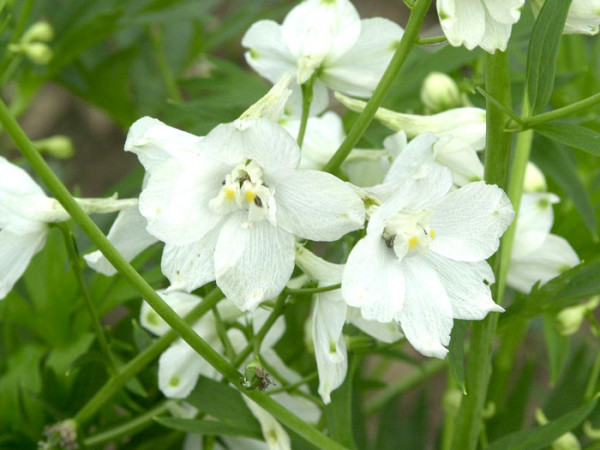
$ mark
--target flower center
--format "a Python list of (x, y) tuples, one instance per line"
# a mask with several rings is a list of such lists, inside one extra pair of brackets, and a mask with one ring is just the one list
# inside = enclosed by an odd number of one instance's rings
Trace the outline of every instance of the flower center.
[(263, 180), (263, 170), (261, 166), (252, 160), (248, 160), (237, 165), (225, 178), (222, 183), (222, 187), (218, 195), (209, 202), (209, 207), (212, 211), (224, 215), (235, 211), (244, 210), (248, 210), (248, 225), (254, 222), (258, 222), (267, 219), (273, 224), (275, 224), (275, 208), (273, 196), (270, 190)]
[(433, 211), (425, 209), (424, 210), (412, 211), (401, 210), (386, 220), (385, 226), (382, 237), (387, 247), (393, 249), (396, 255), (400, 260), (407, 256), (413, 256), (427, 251), (435, 235), (434, 230), (429, 227), (429, 221), (433, 215)]

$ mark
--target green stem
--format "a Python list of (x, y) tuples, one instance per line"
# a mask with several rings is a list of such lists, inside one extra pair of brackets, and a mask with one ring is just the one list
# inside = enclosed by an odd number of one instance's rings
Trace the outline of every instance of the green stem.
[(295, 391), (299, 387), (309, 382), (318, 378), (318, 372), (315, 371), (307, 376), (293, 383), (290, 383), (286, 385), (282, 386), (278, 388), (268, 390), (267, 393), (270, 395), (283, 392)]
[(365, 414), (372, 415), (378, 411), (391, 399), (414, 388), (442, 371), (447, 365), (447, 360), (441, 360), (435, 359), (423, 365), (420, 369), (409, 375), (402, 378), (397, 382), (386, 387), (365, 406)]
[[(492, 345), (496, 333), (498, 313), (489, 313), (484, 320), (473, 323), (466, 375), (466, 389), (469, 394), (463, 397), (457, 418), (453, 444), (455, 450), (468, 450), (476, 448), (481, 430), (482, 416), (492, 369), (491, 365)], [(487, 183), (496, 185), (506, 190), (509, 170), (510, 154), (510, 134), (504, 130), (508, 117), (503, 111), (488, 100), (486, 104), (486, 147), (484, 171), (484, 177)], [(508, 53), (497, 51), (494, 55), (486, 53), (485, 66), (485, 77), (486, 91), (505, 107), (511, 108), (511, 94), (510, 69)], [(490, 261), (497, 279), (500, 268), (501, 257), (497, 253)], [(498, 297), (499, 283), (492, 285), (492, 296), (500, 304), (502, 299)]]
[(561, 108), (545, 113), (536, 115), (529, 117), (524, 113), (521, 115), (526, 118), (522, 119), (526, 126), (531, 127), (567, 116), (583, 109), (588, 108), (597, 104), (600, 103), (600, 93), (598, 93), (579, 101)]
[(149, 30), (149, 34), (156, 62), (158, 66), (159, 72), (170, 100), (179, 103), (183, 100), (174, 77), (167, 62), (163, 46), (163, 33), (160, 25), (154, 25)]
[[(73, 418), (80, 426), (90, 420), (97, 411), (117, 392), (125, 385), (127, 381), (146, 367), (149, 363), (155, 359), (171, 345), (179, 336), (177, 332), (170, 330), (158, 339), (128, 363), (121, 367), (117, 375), (110, 378), (107, 382), (88, 402)], [(189, 323), (193, 323), (213, 308), (222, 297), (221, 292), (217, 287), (204, 298), (202, 302), (186, 315), (185, 320)]]
[(90, 218), (84, 212), (66, 188), (46, 163), (37, 150), (12, 116), (4, 103), (0, 100), (0, 121), (19, 149), (54, 196), (115, 268), (124, 276), (146, 301), (165, 321), (174, 330), (201, 356), (239, 390), (285, 425), (318, 447), (325, 449), (339, 449), (344, 447), (323, 434), (313, 426), (308, 424), (264, 393), (246, 390), (240, 383), (241, 375), (234, 367), (195, 332), (154, 290), (123, 256), (119, 252)]
[(299, 147), (302, 148), (306, 131), (308, 119), (310, 111), (310, 107), (313, 99), (313, 87), (315, 76), (314, 74), (307, 82), (301, 85), (302, 99), (302, 105), (301, 120), (298, 133), (297, 142)]
[(168, 409), (169, 399), (161, 402), (156, 406), (145, 413), (123, 424), (102, 432), (100, 432), (88, 438), (84, 439), (83, 444), (84, 448), (93, 447), (113, 441), (125, 436), (130, 437), (146, 428), (154, 423), (154, 418), (160, 415)]
[(335, 153), (330, 159), (323, 169), (323, 171), (331, 173), (335, 172), (341, 165), (363, 135), (383, 101), (395, 78), (414, 45), (418, 42), (420, 29), (431, 4), (431, 0), (418, 0), (413, 7), (404, 33), (394, 55), (366, 106), (362, 113), (360, 114), (346, 138)]
[(285, 288), (285, 293), (291, 295), (308, 295), (315, 294), (334, 290), (342, 288), (340, 283), (339, 283), (333, 285), (320, 287), (310, 288)]
[(212, 310), (215, 320), (216, 327), (217, 333), (222, 344), (224, 348), (225, 354), (230, 361), (235, 360), (235, 351), (232, 345), (228, 335), (227, 330), (220, 314), (216, 305)]
[(64, 223), (55, 224), (62, 232), (70, 263), (72, 269), (79, 285), (80, 291), (91, 318), (92, 326), (96, 335), (100, 348), (106, 359), (110, 375), (116, 375), (118, 371), (117, 363), (110, 349), (107, 338), (101, 325), (97, 312), (86, 285), (80, 265), (80, 257), (74, 237), (72, 233)]
[(436, 44), (445, 43), (447, 40), (446, 36), (442, 35), (443, 36), (435, 36), (429, 37), (419, 38), (417, 42), (417, 45), (432, 45)]

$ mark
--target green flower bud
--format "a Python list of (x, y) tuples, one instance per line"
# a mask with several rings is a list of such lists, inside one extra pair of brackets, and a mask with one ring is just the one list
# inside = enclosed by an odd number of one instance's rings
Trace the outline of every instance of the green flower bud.
[(600, 301), (600, 296), (596, 296), (587, 302), (582, 304), (566, 308), (559, 312), (556, 317), (556, 330), (562, 335), (567, 336), (576, 333), (579, 329), (587, 313), (595, 309), (598, 305)]
[(461, 94), (457, 85), (452, 78), (445, 74), (440, 72), (431, 72), (425, 79), (422, 85), (420, 95), (423, 103), (428, 113), (436, 113), (463, 106)]
[[(569, 431), (561, 436), (552, 443), (550, 447), (553, 450), (577, 450), (582, 449), (579, 442), (574, 434)], [(548, 423), (548, 420), (542, 410), (538, 408), (535, 412), (535, 418), (539, 425), (544, 425)]]
[(259, 361), (253, 360), (246, 365), (244, 371), (244, 377), (239, 381), (246, 389), (251, 390), (258, 389), (260, 391), (265, 391), (270, 384), (276, 384), (271, 379), (269, 374), (265, 370)]
[(21, 40), (22, 44), (26, 44), (34, 42), (47, 42), (51, 41), (54, 37), (54, 31), (52, 27), (49, 23), (44, 21), (40, 21), (33, 24), (30, 28), (26, 30)]
[(51, 137), (35, 141), (34, 144), (40, 152), (48, 154), (58, 159), (70, 159), (74, 154), (74, 147), (70, 138), (62, 135), (57, 135)]
[(51, 60), (53, 56), (53, 52), (49, 46), (43, 43), (39, 42), (35, 42), (31, 43), (25, 44), (22, 48), (23, 53), (32, 61), (37, 64), (42, 65), (47, 65)]
[(445, 392), (442, 400), (442, 404), (443, 408), (447, 415), (454, 417), (457, 416), (462, 401), (463, 393), (458, 389), (450, 389)]

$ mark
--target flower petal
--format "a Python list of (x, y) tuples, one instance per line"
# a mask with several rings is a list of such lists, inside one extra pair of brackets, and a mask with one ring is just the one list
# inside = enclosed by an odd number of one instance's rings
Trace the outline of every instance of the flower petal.
[[(202, 301), (201, 297), (183, 292), (176, 291), (169, 293), (162, 290), (156, 291), (160, 296), (179, 316), (183, 317), (197, 305)], [(163, 320), (161, 316), (157, 314), (148, 303), (143, 301), (140, 311), (140, 324), (146, 329), (156, 335), (161, 336), (172, 328)]]
[(293, 235), (273, 226), (267, 221), (256, 222), (248, 225), (244, 213), (238, 213), (230, 216), (223, 226), (217, 240), (215, 255), (215, 268), (217, 284), (226, 296), (236, 304), (243, 311), (252, 310), (264, 300), (273, 298), (281, 292), (293, 272), (294, 264), (295, 245)]
[(518, 21), (520, 17), (520, 12), (525, 0), (485, 0), (484, 3), (487, 11), (494, 21), (503, 24), (508, 24), (512, 25)]
[(38, 232), (23, 234), (15, 234), (5, 229), (0, 231), (0, 301), (12, 290), (13, 286), (26, 270), (33, 256), (41, 250), (45, 242), (47, 234), (47, 227), (44, 224)]
[[(146, 231), (147, 222), (140, 213), (137, 205), (120, 212), (111, 227), (107, 236), (110, 241), (127, 261), (131, 261), (136, 256), (145, 249), (157, 242), (157, 239)], [(107, 276), (111, 276), (117, 273), (116, 269), (112, 265), (99, 250), (84, 255), (84, 259), (92, 269)]]
[(318, 241), (333, 241), (347, 233), (362, 227), (364, 222), (364, 205), (359, 196), (346, 184), (334, 176), (329, 174), (312, 170), (296, 170), (294, 171), (281, 171), (271, 175), (266, 181), (274, 190), (274, 196), (277, 204), (276, 215), (277, 226), (303, 238)]
[(517, 259), (512, 256), (507, 277), (507, 284), (515, 289), (527, 294), (538, 280), (543, 284), (555, 277), (559, 275), (567, 269), (576, 265), (580, 262), (579, 258), (568, 242), (562, 237), (550, 234), (542, 244), (534, 251)]
[(498, 249), (499, 239), (513, 219), (514, 213), (512, 206), (507, 196), (501, 189), (494, 185), (488, 185), (483, 182), (476, 182), (467, 185), (434, 202), (429, 207), (435, 212), (430, 222), (431, 229), (435, 231), (435, 237), (432, 242), (430, 250), (438, 254), (457, 261), (480, 261), (488, 258)]
[(418, 257), (403, 259), (402, 270), (405, 278), (406, 288), (406, 295), (403, 307), (398, 316), (404, 334), (413, 347), (423, 355), (438, 358), (444, 358), (447, 353), (446, 347), (449, 343), (451, 330), (453, 325), (451, 305), (445, 290), (435, 271)]
[(437, 0), (437, 5), (438, 15), (442, 29), (450, 44), (454, 46), (464, 45), (467, 49), (471, 50), (478, 45), (486, 33), (485, 8), (481, 0)]
[(380, 235), (368, 234), (351, 251), (343, 274), (342, 285), (342, 295), (347, 304), (354, 307), (360, 308), (363, 318), (367, 320), (374, 320), (385, 323), (392, 321), (401, 310), (403, 306), (405, 292), (403, 275), (400, 267), (400, 263), (392, 250), (388, 248)]
[(404, 143), (406, 138), (404, 132), (400, 131), (394, 135), (390, 136), (384, 141), (384, 145), (389, 152), (394, 152), (393, 147), (400, 146), (398, 155), (389, 169), (384, 179), (384, 183), (400, 183), (409, 177), (416, 176), (424, 164), (433, 162), (435, 154), (433, 148), (438, 138), (432, 133), (428, 132), (420, 135), (415, 138), (407, 145), (402, 145), (404, 135)]
[(551, 193), (524, 193), (521, 199), (521, 203), (518, 216), (511, 258), (518, 259), (522, 258), (539, 248), (549, 235), (553, 224), (553, 210), (552, 205), (560, 201), (559, 197)]
[(287, 433), (275, 418), (270, 414), (251, 400), (242, 395), (242, 397), (252, 413), (260, 423), (263, 436), (269, 450), (291, 450), (291, 441)]
[(371, 321), (364, 319), (360, 313), (360, 310), (356, 308), (350, 307), (348, 310), (348, 321), (365, 333), (385, 343), (392, 343), (402, 338), (403, 336), (398, 323), (394, 321), (387, 323), (383, 323), (376, 321)]
[(424, 261), (436, 272), (450, 300), (452, 310), (452, 314), (455, 319), (472, 320), (481, 320), (491, 311), (504, 312), (503, 308), (492, 301), (490, 286), (494, 281), (494, 275), (492, 269), (486, 261), (470, 262), (454, 261), (430, 252), (423, 256)]
[(446, 135), (447, 139), (440, 139), (435, 147), (437, 152), (435, 161), (447, 167), (452, 171), (454, 183), (459, 186), (463, 186), (474, 181), (478, 181), (483, 179), (483, 165), (479, 158), (475, 149), (461, 140), (456, 138), (452, 135)]
[(372, 18), (361, 20), (360, 35), (355, 45), (348, 51), (335, 59), (329, 58), (326, 63), (321, 78), (326, 85), (335, 90), (351, 95), (362, 97), (368, 97), (375, 89), (394, 54), (404, 31), (399, 25), (387, 19), (381, 18)]
[(200, 375), (202, 374), (212, 379), (216, 374), (215, 370), (183, 340), (178, 340), (169, 347), (159, 358), (159, 371), (158, 376), (159, 388), (164, 395), (168, 398), (186, 398), (194, 388)]

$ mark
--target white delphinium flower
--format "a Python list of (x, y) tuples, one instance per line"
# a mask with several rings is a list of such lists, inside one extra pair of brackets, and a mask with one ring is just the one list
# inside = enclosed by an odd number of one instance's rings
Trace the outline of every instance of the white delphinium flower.
[(262, 20), (252, 25), (243, 38), (242, 45), (250, 50), (245, 55), (249, 65), (260, 74), (274, 83), (285, 73), (294, 73), (298, 84), (304, 84), (314, 76), (313, 97), (316, 113), (322, 111), (328, 104), (327, 87), (360, 97), (368, 97), (375, 88), (394, 53), (403, 33), (403, 28), (384, 18), (360, 19), (355, 7), (347, 0), (305, 0), (291, 10), (281, 25), (271, 20)]
[(219, 125), (202, 139), (168, 126), (155, 119), (145, 117), (133, 124), (129, 132), (125, 149), (136, 153), (148, 173), (148, 181), (140, 197), (140, 212), (148, 222), (148, 232), (166, 243), (162, 266), (174, 289), (190, 291), (215, 279), (225, 295), (243, 310), (251, 310), (264, 300), (278, 295), (287, 283), (294, 267), (294, 236), (317, 241), (332, 241), (362, 226), (364, 219), (364, 208), (361, 200), (350, 187), (332, 175), (310, 170), (298, 170), (300, 151), (294, 139), (279, 125), (266, 119), (250, 117), (230, 124)]
[[(0, 299), (4, 298), (24, 272), (35, 254), (41, 250), (45, 242), (49, 229), (48, 224), (70, 220), (70, 216), (57, 200), (47, 197), (43, 191), (25, 171), (11, 163), (1, 156), (0, 159)], [(119, 200), (115, 198), (101, 199), (76, 199), (80, 206), (88, 213), (108, 213), (117, 211), (137, 205), (137, 199), (131, 199)]]
[(492, 54), (497, 50), (505, 51), (510, 37), (512, 26), (520, 19), (520, 12), (525, 0), (437, 0), (438, 15), (443, 32), (451, 45), (456, 46), (464, 45), (469, 51), (478, 46)]
[(556, 195), (549, 193), (523, 193), (516, 228), (507, 280), (508, 285), (519, 291), (528, 293), (538, 280), (543, 284), (580, 262), (579, 258), (568, 242), (564, 238), (550, 233), (553, 223), (553, 214), (552, 205), (560, 200)]
[[(600, 0), (573, 0), (569, 8), (563, 32), (563, 34), (578, 34), (593, 35), (598, 34), (600, 27)], [(544, 0), (532, 0), (531, 4), (535, 14), (537, 15), (544, 4)]]
[[(359, 308), (364, 319), (386, 323), (397, 321), (409, 342), (423, 355), (442, 358), (446, 355), (453, 319), (481, 320), (491, 311), (503, 311), (492, 299), (489, 285), (494, 282), (494, 275), (486, 260), (498, 249), (499, 239), (514, 217), (514, 212), (506, 194), (499, 187), (479, 182), (472, 183), (453, 191), (452, 174), (447, 168), (425, 161), (424, 165), (409, 177), (401, 177), (393, 190), (379, 189), (389, 196), (371, 214), (366, 236), (351, 251), (343, 274), (342, 293), (348, 305)], [(394, 164), (390, 169), (390, 181), (403, 170)]]
[[(403, 131), (409, 139), (427, 132), (432, 132), (440, 138), (436, 143), (436, 162), (446, 166), (452, 170), (455, 184), (461, 186), (469, 182), (481, 180), (483, 176), (483, 166), (476, 152), (485, 149), (486, 129), (486, 115), (485, 110), (473, 107), (462, 107), (431, 115), (403, 114), (383, 108), (379, 108), (375, 115), (376, 119), (394, 131)], [(336, 93), (336, 98), (349, 109), (361, 112), (367, 103)], [(401, 135), (388, 142), (388, 146), (403, 147)], [(393, 150), (390, 154), (397, 154), (399, 150)]]

